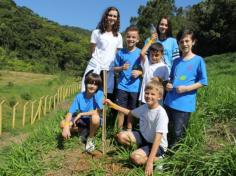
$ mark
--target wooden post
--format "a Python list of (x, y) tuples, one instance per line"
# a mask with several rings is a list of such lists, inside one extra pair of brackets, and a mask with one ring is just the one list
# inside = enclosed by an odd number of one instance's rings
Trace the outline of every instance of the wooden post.
[(53, 96), (50, 96), (48, 109), (50, 111), (52, 106), (51, 103), (52, 105), (52, 100)]
[(2, 100), (0, 104), (0, 137), (2, 133), (2, 106), (5, 101), (6, 100)]
[(28, 101), (24, 104), (23, 108), (22, 121), (22, 125), (24, 128), (25, 124), (25, 119), (26, 111), (26, 107), (29, 102)]
[(40, 119), (41, 118), (41, 114), (42, 108), (43, 107), (42, 104), (43, 100), (41, 100), (45, 97), (43, 96), (42, 96), (39, 101), (38, 110), (38, 118)]
[(35, 100), (31, 102), (31, 113), (30, 120), (31, 126), (33, 124), (33, 120), (34, 112), (34, 103), (37, 101)]
[(61, 102), (60, 101), (60, 87), (57, 92), (57, 103)]
[(13, 106), (12, 115), (12, 127), (14, 130), (15, 126), (15, 118), (16, 112), (16, 108), (19, 103), (20, 102), (15, 102), (17, 103)]
[(46, 95), (48, 96), (45, 96), (44, 103), (44, 108), (43, 115), (46, 115), (47, 111), (47, 98), (50, 96)]
[(55, 94), (53, 98), (53, 108), (55, 111), (56, 105), (56, 100), (57, 94)]
[[(103, 119), (102, 134), (102, 144), (103, 156), (106, 152), (106, 107), (104, 104), (103, 109)], [(107, 98), (107, 71), (105, 70), (103, 70), (103, 89), (105, 98)]]

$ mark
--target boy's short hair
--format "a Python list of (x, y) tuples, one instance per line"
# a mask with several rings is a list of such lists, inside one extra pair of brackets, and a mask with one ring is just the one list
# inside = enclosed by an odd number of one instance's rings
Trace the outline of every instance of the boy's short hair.
[(162, 44), (158, 42), (159, 43), (154, 43), (150, 46), (149, 50), (152, 51), (156, 52), (160, 51), (162, 54), (164, 52), (164, 48)]
[(101, 75), (99, 75), (95, 73), (88, 73), (90, 74), (86, 75), (85, 80), (85, 85), (87, 89), (87, 84), (94, 84), (98, 86), (98, 89), (101, 89), (102, 87), (102, 80), (100, 76)]
[(139, 30), (137, 26), (133, 25), (132, 25), (128, 27), (127, 27), (125, 31), (125, 35), (126, 34), (130, 31), (136, 31), (139, 35)]
[(187, 35), (191, 35), (190, 36), (193, 41), (196, 41), (196, 37), (194, 32), (192, 30), (188, 29), (181, 29), (177, 34), (177, 36), (176, 37), (178, 42)]
[(156, 89), (162, 99), (164, 92), (163, 82), (162, 79), (159, 77), (153, 77), (148, 83), (145, 88), (145, 92), (147, 90), (151, 90)]

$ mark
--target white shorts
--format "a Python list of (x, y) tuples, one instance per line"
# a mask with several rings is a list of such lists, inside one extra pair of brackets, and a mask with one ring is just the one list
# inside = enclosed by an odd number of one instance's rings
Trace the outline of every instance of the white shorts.
[[(88, 74), (86, 73), (92, 72), (100, 75), (100, 74), (103, 69), (97, 64), (96, 64), (89, 62), (89, 64), (88, 64), (83, 76), (81, 84), (81, 92), (85, 91), (85, 76)], [(107, 72), (107, 93), (113, 93), (114, 87), (114, 69), (113, 71), (112, 69)]]

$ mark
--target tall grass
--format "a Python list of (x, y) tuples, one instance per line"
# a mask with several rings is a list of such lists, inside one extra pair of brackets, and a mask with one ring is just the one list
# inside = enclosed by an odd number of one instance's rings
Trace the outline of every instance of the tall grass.
[[(181, 175), (190, 176), (194, 175), (201, 176), (232, 176), (236, 175), (236, 132), (235, 128), (236, 122), (236, 98), (235, 93), (236, 83), (236, 79), (235, 75), (236, 71), (236, 52), (228, 54), (207, 58), (207, 66), (208, 70), (209, 86), (201, 89), (198, 93), (197, 111), (191, 115), (189, 126), (185, 136), (177, 147), (173, 150), (171, 155), (167, 155), (161, 163), (163, 164), (163, 171), (155, 171), (153, 175), (164, 175), (172, 176)], [(39, 125), (25, 142), (18, 146), (14, 146), (10, 149), (1, 153), (1, 158), (5, 158), (0, 167), (0, 175), (42, 175), (51, 170), (56, 170), (61, 168), (62, 156), (56, 156), (50, 160), (45, 160), (45, 156), (49, 155), (53, 152), (60, 153), (63, 151), (70, 150), (78, 146), (77, 138), (73, 138), (62, 145), (58, 143), (58, 133), (59, 135), (58, 123), (65, 112), (57, 112), (54, 119), (50, 118)], [(115, 140), (111, 140), (107, 155), (99, 159), (89, 159), (90, 170), (83, 172), (83, 175), (104, 175), (108, 174), (119, 175), (139, 176), (144, 175), (144, 166), (136, 166), (131, 163), (129, 159), (130, 153), (136, 148), (125, 148), (117, 144)], [(108, 167), (113, 164), (121, 166), (120, 170), (113, 173), (107, 172)], [(108, 125), (107, 139), (114, 138), (116, 130)], [(96, 137), (96, 146), (101, 149), (101, 128)]]

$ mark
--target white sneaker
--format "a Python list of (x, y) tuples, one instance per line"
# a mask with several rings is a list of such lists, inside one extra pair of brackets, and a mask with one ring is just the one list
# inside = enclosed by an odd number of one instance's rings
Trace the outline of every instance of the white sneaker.
[(86, 153), (87, 152), (91, 152), (95, 150), (95, 146), (93, 142), (92, 143), (92, 138), (89, 138), (88, 136), (85, 148)]
[(88, 134), (88, 130), (87, 129), (83, 129), (80, 133), (80, 138), (82, 143), (85, 143), (87, 139)]
[(159, 155), (158, 159), (155, 164), (155, 169), (153, 170), (158, 171), (160, 172), (163, 171), (163, 159), (164, 155), (160, 156)]

